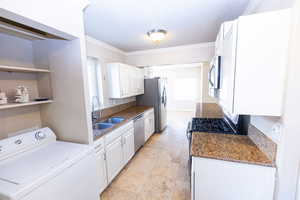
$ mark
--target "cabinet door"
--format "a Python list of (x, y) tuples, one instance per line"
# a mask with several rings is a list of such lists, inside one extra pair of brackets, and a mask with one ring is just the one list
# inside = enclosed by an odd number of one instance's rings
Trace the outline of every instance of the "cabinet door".
[(100, 193), (102, 193), (105, 188), (106, 188), (108, 184), (107, 181), (107, 177), (106, 162), (105, 155), (106, 157), (104, 149), (99, 150), (101, 151), (96, 152), (97, 160), (97, 166), (100, 173)]
[(113, 179), (121, 170), (123, 166), (123, 156), (122, 141), (122, 137), (119, 137), (118, 139), (106, 146), (106, 155), (107, 169), (108, 183), (110, 183)]
[(123, 136), (123, 140), (124, 142), (123, 147), (123, 151), (124, 165), (128, 163), (128, 162), (133, 156), (135, 152), (134, 147), (134, 129), (129, 129)]
[(222, 56), (223, 46), (223, 40), (224, 36), (223, 33), (224, 35), (223, 28), (224, 28), (223, 23), (220, 27), (220, 29), (216, 39), (215, 46), (215, 52), (217, 53), (214, 53), (218, 56)]
[(142, 69), (138, 69), (138, 94), (144, 94), (144, 70)]
[(121, 91), (121, 96), (124, 97), (129, 96), (131, 91), (130, 92), (131, 88), (131, 84), (130, 69), (127, 65), (121, 64), (120, 65), (120, 79), (121, 87), (120, 85)]
[(279, 116), (282, 114), (283, 96), (285, 92), (285, 84), (288, 55), (290, 31), (290, 20), (291, 14), (289, 9), (264, 13), (240, 17), (238, 25), (238, 37), (237, 48), (236, 69), (235, 94), (234, 107), (235, 113), (250, 115)]
[(155, 127), (153, 126), (155, 126), (154, 123), (154, 113), (152, 112), (148, 114), (145, 118), (145, 141), (147, 141), (151, 136), (154, 132)]
[(211, 159), (192, 157), (192, 200), (273, 200), (273, 196), (275, 183), (275, 175), (276, 169), (272, 167), (268, 167), (257, 165)]
[(150, 131), (150, 137), (155, 131), (155, 120), (154, 113), (153, 111), (150, 115), (150, 129), (149, 127)]
[(234, 96), (235, 76), (235, 68), (236, 64), (235, 61), (236, 53), (237, 27), (237, 23), (231, 23), (231, 25), (229, 29), (224, 37), (223, 46), (223, 54), (221, 62), (221, 77), (220, 92), (219, 96), (220, 104), (228, 111), (232, 113), (233, 111)]
[(147, 141), (149, 139), (150, 135), (150, 119), (148, 115), (143, 119), (145, 119), (144, 122), (145, 136), (145, 141)]

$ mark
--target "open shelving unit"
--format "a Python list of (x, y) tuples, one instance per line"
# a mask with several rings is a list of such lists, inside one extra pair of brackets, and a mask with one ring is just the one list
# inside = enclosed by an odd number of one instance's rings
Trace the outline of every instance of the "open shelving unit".
[[(0, 18), (0, 90), (5, 93), (8, 100), (8, 104), (0, 105), (0, 138), (4, 138), (19, 134), (25, 131), (47, 126), (54, 129), (60, 140), (85, 144), (89, 144), (93, 142), (93, 134), (89, 127), (90, 125), (90, 119), (87, 115), (85, 94), (84, 89), (84, 78), (81, 77), (74, 82), (74, 76), (81, 74), (83, 69), (82, 60), (86, 58), (82, 48), (81, 41), (85, 37), (79, 30), (70, 30), (70, 34), (49, 25), (20, 16), (12, 18), (12, 14), (8, 15)], [(31, 101), (27, 103), (13, 103), (16, 96), (16, 88), (19, 86), (24, 86), (28, 89), (29, 97)], [(38, 98), (47, 98), (47, 101), (33, 101)], [(69, 98), (72, 98), (72, 104), (68, 104)], [(74, 126), (67, 126), (64, 124), (74, 124)], [(71, 115), (74, 111), (77, 115)], [(78, 86), (78, 90), (73, 89)]]
[(52, 100), (49, 100), (45, 101), (32, 101), (25, 103), (10, 103), (2, 105), (0, 105), (0, 110), (15, 108), (27, 106), (38, 105), (44, 104), (51, 103), (54, 101)]
[(7, 72), (15, 72), (32, 73), (50, 73), (50, 71), (46, 69), (31, 68), (25, 67), (12, 66), (8, 66), (0, 65), (0, 71)]

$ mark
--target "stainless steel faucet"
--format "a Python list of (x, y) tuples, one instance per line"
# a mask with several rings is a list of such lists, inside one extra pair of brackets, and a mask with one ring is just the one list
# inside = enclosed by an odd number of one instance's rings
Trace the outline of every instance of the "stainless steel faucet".
[[(92, 99), (92, 120), (93, 124), (101, 118), (100, 102), (99, 98), (97, 96), (93, 96)], [(97, 114), (96, 109), (95, 101), (98, 105), (98, 107), (100, 111), (99, 114)]]

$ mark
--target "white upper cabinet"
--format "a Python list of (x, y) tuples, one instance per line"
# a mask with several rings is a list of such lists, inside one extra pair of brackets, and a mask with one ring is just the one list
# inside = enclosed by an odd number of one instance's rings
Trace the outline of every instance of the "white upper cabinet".
[(215, 42), (215, 53), (217, 56), (221, 56), (222, 54), (223, 43), (224, 35), (224, 24), (221, 25), (221, 26)]
[(136, 67), (120, 63), (111, 63), (109, 64), (108, 65), (108, 77), (110, 93), (110, 98), (125, 98), (139, 95), (144, 93), (144, 70)]
[(223, 108), (224, 108), (228, 111), (232, 111), (233, 109), (234, 96), (235, 76), (235, 70), (236, 48), (237, 26), (237, 21), (233, 22), (235, 23), (229, 22), (224, 23), (227, 28), (226, 32), (224, 32), (223, 46), (223, 50), (221, 58), (221, 82), (220, 87), (221, 87), (219, 95), (219, 101)]
[(224, 33), (221, 74), (220, 102), (222, 106), (232, 113), (241, 114), (275, 116), (280, 116), (282, 113), (282, 109), (284, 90), (287, 59), (288, 45), (290, 29), (290, 19), (291, 11), (289, 9), (285, 10), (271, 12), (240, 17), (238, 20), (232, 22), (224, 23)]

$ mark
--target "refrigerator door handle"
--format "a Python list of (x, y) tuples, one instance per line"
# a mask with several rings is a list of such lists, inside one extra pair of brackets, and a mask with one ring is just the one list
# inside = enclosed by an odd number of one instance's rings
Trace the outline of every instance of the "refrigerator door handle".
[(162, 105), (163, 103), (165, 107), (167, 102), (166, 90), (164, 86), (162, 97)]

